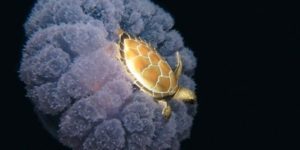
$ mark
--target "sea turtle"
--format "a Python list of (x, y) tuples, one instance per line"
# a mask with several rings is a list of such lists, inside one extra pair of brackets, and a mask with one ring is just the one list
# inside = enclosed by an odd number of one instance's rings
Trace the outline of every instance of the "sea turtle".
[(182, 70), (182, 63), (180, 55), (178, 51), (176, 53), (177, 61), (177, 65), (175, 71), (173, 71), (165, 59), (159, 54), (157, 50), (148, 43), (141, 39), (133, 36), (126, 32), (121, 29), (117, 31), (119, 38), (117, 45), (118, 49), (118, 57), (126, 69), (127, 73), (134, 83), (136, 85), (144, 92), (148, 94), (154, 98), (157, 102), (163, 106), (162, 114), (167, 120), (171, 115), (172, 110), (168, 102), (171, 98), (178, 100), (181, 100), (185, 102), (193, 103), (197, 100), (194, 92), (189, 89), (182, 87), (178, 84), (178, 80), (181, 74)]

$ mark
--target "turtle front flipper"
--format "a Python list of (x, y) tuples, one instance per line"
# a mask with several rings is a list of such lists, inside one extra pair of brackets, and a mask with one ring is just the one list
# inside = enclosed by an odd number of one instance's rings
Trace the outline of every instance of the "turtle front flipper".
[(178, 90), (173, 97), (174, 99), (183, 101), (184, 102), (191, 103), (195, 103), (196, 101), (196, 97), (195, 93), (191, 90), (187, 88), (181, 87), (180, 86)]
[(176, 55), (177, 65), (175, 71), (174, 70), (176, 78), (179, 79), (180, 76), (182, 72), (182, 62), (181, 57), (178, 51), (177, 50)]
[(158, 103), (163, 106), (162, 114), (165, 119), (169, 119), (171, 116), (172, 111), (170, 106), (168, 102), (165, 100), (159, 100)]

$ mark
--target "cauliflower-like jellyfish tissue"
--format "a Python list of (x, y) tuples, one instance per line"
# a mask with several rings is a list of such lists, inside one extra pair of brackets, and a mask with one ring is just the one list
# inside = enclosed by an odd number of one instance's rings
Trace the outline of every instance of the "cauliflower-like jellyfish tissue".
[(174, 21), (171, 15), (158, 6), (148, 0), (38, 0), (25, 24), (25, 34), (28, 39), (22, 52), (22, 58), (18, 76), (26, 84), (27, 97), (31, 100), (40, 119), (47, 130), (64, 145), (73, 149), (95, 150), (108, 149), (135, 149), (139, 150), (146, 149), (180, 149), (180, 142), (189, 137), (193, 119), (196, 114), (197, 103), (192, 104), (170, 98), (168, 102), (173, 111), (171, 117), (167, 119), (163, 117), (162, 112), (163, 107), (150, 95), (144, 92), (137, 87), (129, 76), (124, 66), (116, 57), (117, 49), (116, 43), (120, 40), (116, 30), (121, 29), (131, 35), (143, 40), (153, 47), (169, 65), (173, 71), (177, 68), (176, 53), (180, 54), (183, 68), (178, 80), (178, 86), (194, 91), (196, 85), (192, 78), (196, 64), (196, 59), (191, 50), (185, 47), (181, 35), (173, 27)]

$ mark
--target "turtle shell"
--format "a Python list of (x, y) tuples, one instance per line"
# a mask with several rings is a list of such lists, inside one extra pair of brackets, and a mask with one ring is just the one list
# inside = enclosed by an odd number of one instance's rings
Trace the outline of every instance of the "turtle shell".
[(166, 97), (174, 95), (178, 87), (178, 81), (173, 71), (169, 65), (166, 61), (151, 45), (147, 43), (142, 40), (132, 37), (126, 33), (122, 33), (125, 35), (120, 36), (120, 40), (119, 42), (121, 55), (121, 59), (124, 63), (127, 70), (133, 79), (136, 85), (143, 91), (149, 94), (153, 97), (158, 99), (162, 99)]

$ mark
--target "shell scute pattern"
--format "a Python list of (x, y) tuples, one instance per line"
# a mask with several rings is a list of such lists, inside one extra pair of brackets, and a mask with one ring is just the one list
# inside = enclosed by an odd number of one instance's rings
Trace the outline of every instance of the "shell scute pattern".
[(133, 77), (137, 82), (141, 89), (153, 96), (155, 98), (161, 98), (173, 95), (176, 91), (178, 87), (178, 83), (173, 71), (164, 58), (159, 55), (155, 49), (145, 42), (141, 40), (134, 38), (130, 37), (123, 40), (123, 50), (124, 56), (123, 60), (125, 61), (126, 66)]
[[(149, 52), (148, 47), (144, 46), (146, 45), (141, 44), (139, 45), (138, 45), (137, 49), (140, 55), (143, 56), (147, 56)], [(148, 55), (148, 57), (149, 57), (149, 56)]]
[(157, 65), (159, 63), (160, 59), (158, 55), (154, 52), (149, 52), (149, 54), (148, 55), (150, 60), (153, 65)]
[(140, 73), (146, 70), (147, 67), (149, 67), (149, 60), (147, 58), (141, 57), (135, 57), (135, 58), (128, 60), (128, 66), (131, 66), (132, 68), (132, 70), (131, 71)]
[(125, 57), (129, 60), (133, 58), (137, 58), (135, 57), (139, 55), (139, 53), (133, 49), (129, 48), (131, 50), (127, 50), (129, 51), (125, 53)]

